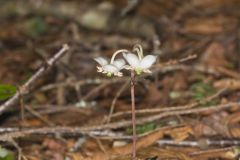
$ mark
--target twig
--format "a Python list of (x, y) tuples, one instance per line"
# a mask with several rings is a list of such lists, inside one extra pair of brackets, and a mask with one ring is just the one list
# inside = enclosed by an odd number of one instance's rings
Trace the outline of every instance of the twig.
[(193, 156), (199, 156), (200, 155), (213, 153), (220, 152), (234, 151), (234, 148), (236, 147), (224, 147), (226, 148), (221, 148), (206, 150), (193, 152), (188, 155)]
[(18, 91), (20, 95), (19, 96), (20, 110), (20, 116), (22, 121), (24, 122), (25, 118), (25, 108), (24, 101), (20, 88), (18, 88)]
[(103, 139), (106, 137), (113, 139), (129, 139), (132, 137), (130, 136), (122, 136), (124, 135), (120, 133), (116, 133), (112, 131), (106, 130), (88, 130), (88, 128), (82, 127), (76, 127), (68, 126), (64, 127), (58, 126), (54, 126), (56, 127), (48, 127), (32, 128), (28, 128), (8, 127), (0, 128), (0, 142), (3, 141), (3, 142), (6, 141), (11, 142), (12, 139), (15, 139), (31, 135), (56, 135), (56, 133), (63, 135), (71, 135), (75, 136), (84, 135), (88, 135), (91, 137), (97, 137)]
[[(194, 102), (194, 103), (182, 106), (166, 107), (162, 108), (148, 109), (142, 109), (136, 110), (136, 113), (139, 114), (153, 113), (166, 112), (180, 110), (184, 110), (192, 108), (204, 103), (206, 103), (216, 98), (224, 92), (227, 90), (225, 88), (220, 90), (215, 94), (210, 96), (205, 99), (202, 100), (198, 102)], [(124, 112), (119, 112), (112, 115), (112, 118), (115, 117), (113, 118), (117, 117), (125, 115), (123, 116), (125, 116), (132, 113), (130, 112), (132, 111), (126, 111)]]
[[(129, 120), (125, 120), (127, 121), (115, 122), (111, 123), (102, 125), (98, 125), (86, 127), (48, 127), (33, 129), (27, 129), (22, 131), (18, 131), (15, 129), (9, 128), (3, 129), (5, 128), (0, 128), (0, 130), (2, 134), (0, 134), (0, 141), (7, 141), (7, 139), (12, 138), (18, 138), (33, 134), (54, 134), (57, 132), (61, 134), (84, 134), (88, 133), (92, 131), (108, 129), (116, 129), (131, 126), (133, 121)], [(168, 112), (160, 113), (162, 114), (153, 115), (139, 119), (136, 123), (138, 125), (146, 123), (153, 122), (160, 119), (171, 116), (180, 115), (194, 114), (209, 111), (217, 111), (229, 108), (233, 106), (239, 106), (240, 102), (228, 102), (230, 103), (220, 105), (212, 106), (211, 106), (207, 108), (197, 108), (185, 110), (176, 111)]]
[(238, 139), (231, 139), (215, 140), (204, 138), (202, 139), (197, 140), (199, 141), (194, 141), (186, 140), (178, 142), (174, 140), (168, 139), (161, 139), (157, 141), (157, 144), (161, 146), (165, 146), (167, 145), (174, 146), (191, 147), (197, 147), (205, 149), (211, 146), (217, 146), (221, 147), (232, 146), (239, 146), (240, 144), (240, 140)]
[[(86, 108), (82, 109), (84, 108), (79, 108), (73, 105), (63, 105), (65, 106), (59, 105), (61, 106), (57, 105), (52, 105), (48, 104), (46, 105), (35, 105), (31, 106), (38, 114), (43, 115), (49, 115), (61, 112), (70, 111), (80, 113), (86, 115), (90, 115), (90, 110), (92, 109), (87, 110)], [(26, 118), (31, 118), (35, 116), (34, 114), (26, 112), (25, 117)], [(16, 120), (16, 117), (11, 117), (11, 120)], [(13, 110), (14, 112), (18, 110)]]
[(224, 67), (217, 67), (216, 69), (219, 73), (223, 73), (222, 74), (236, 79), (240, 79), (240, 74), (238, 72), (228, 69)]
[(97, 93), (102, 89), (106, 87), (106, 86), (110, 84), (110, 82), (107, 82), (103, 83), (91, 90), (81, 99), (85, 101), (86, 100), (87, 100), (93, 95)]
[[(33, 134), (37, 134), (41, 135), (42, 134), (49, 135), (54, 134), (53, 131), (55, 128), (55, 131), (59, 131), (60, 134), (65, 135), (77, 135), (81, 134), (84, 135), (88, 135), (91, 137), (96, 137), (100, 139), (109, 139), (113, 140), (114, 139), (118, 139), (131, 140), (133, 136), (128, 135), (124, 135), (126, 134), (120, 132), (116, 133), (115, 131), (105, 130), (87, 130), (87, 128), (81, 127), (65, 127), (55, 126), (57, 127), (53, 127), (33, 128), (20, 128), (22, 129), (15, 127), (6, 127), (0, 128), (0, 141), (7, 141), (6, 138), (8, 133), (11, 133), (8, 135), (9, 139), (14, 138), (20, 138), (29, 135)], [(174, 128), (180, 127), (184, 127), (185, 124), (177, 124), (179, 125), (160, 127), (162, 128), (157, 128), (151, 131), (141, 134), (138, 135), (138, 138), (143, 137), (158, 131), (161, 130), (171, 130)], [(27, 131), (29, 130), (36, 130), (34, 131)]]
[(18, 152), (18, 160), (23, 160), (21, 159), (26, 160), (28, 159), (23, 155), (22, 150), (22, 149), (15, 140), (11, 139), (11, 141), (10, 141), (17, 150)]
[(179, 59), (174, 60), (170, 60), (167, 62), (158, 64), (153, 67), (155, 68), (161, 68), (167, 66), (174, 65), (188, 61), (193, 59), (197, 58), (197, 55), (195, 54), (193, 55), (189, 55), (186, 57)]
[[(139, 119), (138, 120), (136, 123), (138, 125), (146, 123), (148, 123), (156, 121), (166, 117), (180, 115), (194, 114), (203, 112), (210, 111), (214, 112), (224, 109), (229, 108), (233, 106), (239, 106), (240, 104), (240, 102), (230, 102), (226, 104), (217, 105), (203, 108), (196, 108), (185, 110), (175, 111), (160, 113), (162, 114), (153, 115)], [(119, 122), (118, 122), (106, 124), (104, 125), (98, 125), (85, 128), (85, 129), (92, 130), (111, 129), (115, 129), (124, 127), (131, 126), (132, 123), (131, 120), (127, 120)]]
[(105, 154), (107, 154), (107, 152), (101, 141), (98, 137), (92, 136), (90, 136), (94, 139), (95, 139), (98, 145), (100, 150)]
[(60, 87), (72, 87), (86, 85), (96, 85), (110, 81), (112, 81), (112, 78), (111, 80), (107, 79), (84, 79), (86, 80), (73, 81), (67, 80), (64, 82), (55, 83), (46, 85), (40, 88), (40, 91), (46, 91)]
[(55, 124), (49, 121), (45, 118), (42, 116), (41, 115), (41, 114), (36, 111), (29, 106), (25, 106), (26, 110), (27, 110), (33, 115), (45, 123), (50, 126), (55, 126)]
[(139, 5), (141, 0), (128, 0), (128, 3), (126, 7), (122, 10), (121, 14), (122, 16), (126, 16), (127, 14), (133, 10)]
[(116, 102), (119, 97), (126, 88), (128, 85), (130, 81), (131, 80), (129, 80), (124, 83), (124, 84), (117, 93), (113, 100), (111, 104), (110, 111), (107, 119), (107, 123), (109, 123), (111, 120), (112, 115), (114, 111)]
[[(119, 83), (124, 82), (128, 80), (128, 78), (122, 77), (123, 78), (104, 79), (89, 79), (77, 81), (67, 81), (59, 83), (49, 84), (44, 86), (39, 90), (42, 91), (46, 91), (60, 87), (74, 87), (78, 85), (80, 86), (87, 85), (98, 85), (104, 83), (112, 84), (115, 83)], [(220, 75), (218, 71), (217, 71), (213, 68), (208, 67), (208, 68), (201, 65), (196, 65), (192, 66), (180, 64), (169, 64), (168, 62), (160, 65), (158, 65), (158, 64), (152, 67), (154, 68), (153, 73), (154, 75), (158, 73), (164, 73), (172, 71), (181, 70), (183, 70), (192, 71), (192, 70), (205, 73), (214, 75), (218, 76)], [(140, 77), (146, 77), (150, 75), (148, 74), (142, 74), (144, 75)], [(174, 63), (176, 63), (175, 61)]]
[[(40, 134), (44, 135), (49, 134), (53, 134), (53, 135), (57, 133), (62, 134), (70, 134), (77, 135), (82, 134), (95, 135), (95, 136), (99, 135), (99, 133), (96, 135), (96, 131), (98, 131), (106, 129), (116, 129), (125, 127), (133, 125), (131, 120), (125, 120), (127, 121), (116, 122), (103, 125), (98, 125), (86, 127), (46, 127), (40, 128), (24, 129), (21, 131), (15, 129), (9, 128), (5, 128), (7, 129), (0, 128), (0, 130), (2, 134), (0, 134), (0, 141), (9, 141), (12, 139), (24, 137), (28, 135), (36, 134)], [(157, 115), (153, 115), (148, 117), (142, 118), (137, 120), (136, 124), (142, 124), (155, 121), (163, 118), (171, 116), (180, 115), (194, 114), (203, 112), (208, 111), (215, 111), (215, 112), (220, 110), (229, 108), (233, 106), (240, 106), (240, 102), (231, 102), (229, 103), (215, 106), (211, 106), (207, 108), (197, 108), (180, 111), (175, 111), (163, 113)]]
[(34, 128), (21, 130), (0, 134), (0, 141), (6, 141), (11, 142), (12, 139), (14, 139), (36, 134), (41, 135), (51, 134), (54, 135), (57, 133), (62, 134), (74, 134), (76, 135), (88, 133), (81, 128), (79, 127), (44, 127), (42, 128)]
[(55, 62), (61, 58), (68, 49), (69, 51), (69, 46), (66, 44), (65, 43), (62, 47), (53, 57), (46, 61), (46, 64), (48, 65), (43, 65), (24, 85), (20, 87), (20, 91), (16, 92), (15, 95), (8, 100), (3, 104), (0, 107), (0, 115), (5, 111), (11, 106), (15, 104), (19, 100), (20, 96), (23, 96), (29, 93), (30, 89), (32, 86), (36, 81), (38, 79), (50, 68), (55, 64)]

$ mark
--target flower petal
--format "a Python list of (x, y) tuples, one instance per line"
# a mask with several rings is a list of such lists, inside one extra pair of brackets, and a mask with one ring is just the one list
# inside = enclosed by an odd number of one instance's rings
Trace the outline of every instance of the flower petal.
[(151, 67), (154, 62), (155, 64), (157, 57), (157, 56), (152, 55), (148, 55), (146, 56), (142, 59), (140, 63), (140, 67), (143, 69), (147, 69)]
[(114, 73), (118, 72), (119, 70), (117, 67), (111, 64), (107, 64), (109, 65), (106, 65), (102, 67), (104, 72), (107, 73), (107, 72)]
[(125, 64), (125, 63), (124, 59), (118, 59), (114, 61), (113, 64), (115, 66), (120, 69), (122, 69), (122, 68)]
[(102, 57), (98, 57), (93, 59), (100, 64), (102, 66), (107, 65), (108, 64), (108, 60)]
[(124, 53), (123, 52), (123, 57), (124, 57), (131, 67), (135, 68), (139, 67), (140, 63), (140, 61), (136, 55), (131, 53), (126, 53), (128, 54)]
[(134, 68), (128, 65), (122, 66), (125, 68), (123, 69), (130, 70), (134, 70)]
[(152, 71), (148, 69), (144, 69), (143, 72), (146, 73), (152, 73)]

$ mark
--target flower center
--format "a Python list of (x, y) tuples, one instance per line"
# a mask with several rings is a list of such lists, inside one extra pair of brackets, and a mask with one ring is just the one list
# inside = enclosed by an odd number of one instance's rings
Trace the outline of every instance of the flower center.
[(109, 71), (106, 75), (108, 76), (106, 77), (111, 77), (112, 75), (111, 71), (110, 73)]
[(142, 73), (142, 69), (138, 68), (135, 68), (135, 71), (137, 75), (140, 75)]

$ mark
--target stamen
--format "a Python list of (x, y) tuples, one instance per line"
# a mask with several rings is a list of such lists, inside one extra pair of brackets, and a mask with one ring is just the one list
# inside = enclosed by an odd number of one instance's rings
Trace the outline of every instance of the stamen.
[(134, 44), (133, 51), (136, 51), (140, 60), (143, 58), (143, 50), (141, 45), (140, 44), (136, 44), (135, 46)]
[(97, 66), (97, 72), (103, 72), (103, 71), (102, 67)]

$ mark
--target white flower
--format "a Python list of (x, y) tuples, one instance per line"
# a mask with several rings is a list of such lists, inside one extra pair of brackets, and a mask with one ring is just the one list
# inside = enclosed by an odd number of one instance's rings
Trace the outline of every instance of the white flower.
[(109, 77), (113, 76), (112, 75), (120, 77), (123, 75), (122, 72), (119, 71), (124, 68), (125, 62), (123, 59), (118, 59), (111, 62), (113, 63), (109, 63), (107, 59), (100, 57), (93, 59), (101, 66), (97, 66), (97, 72), (100, 72), (107, 75)]
[(134, 70), (138, 75), (142, 73), (143, 72), (147, 73), (151, 73), (152, 72), (148, 69), (156, 62), (157, 56), (152, 55), (148, 55), (144, 57), (143, 58), (142, 54), (138, 54), (138, 56), (132, 53), (123, 53), (123, 56), (126, 60), (130, 66), (124, 68), (132, 70)]
[[(101, 66), (97, 66), (97, 71), (102, 73), (105, 74), (110, 77), (113, 75), (121, 77), (122, 76), (122, 72), (119, 71), (122, 69), (127, 69), (134, 70), (138, 76), (140, 74), (143, 72), (147, 73), (151, 73), (152, 72), (148, 69), (156, 62), (157, 56), (152, 55), (148, 55), (144, 57), (143, 54), (142, 46), (138, 44), (133, 47), (133, 52), (137, 52), (137, 55), (132, 53), (125, 49), (118, 50), (115, 52), (114, 53), (111, 59), (110, 64), (107, 59), (101, 57), (95, 58), (95, 61), (99, 63), (100, 65)], [(125, 58), (129, 65), (125, 65), (125, 63), (124, 59), (119, 59), (115, 60), (115, 58), (119, 53), (123, 53), (123, 57)]]

